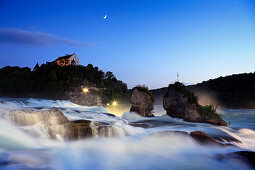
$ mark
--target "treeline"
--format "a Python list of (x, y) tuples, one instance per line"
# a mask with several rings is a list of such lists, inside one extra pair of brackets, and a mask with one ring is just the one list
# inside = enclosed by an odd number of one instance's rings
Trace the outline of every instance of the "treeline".
[(127, 85), (115, 77), (112, 72), (107, 72), (105, 73), (97, 67), (94, 67), (91, 63), (86, 66), (77, 66), (73, 65), (61, 67), (56, 64), (52, 63), (47, 63), (40, 66), (37, 64), (32, 71), (28, 66), (23, 68), (17, 67), (13, 67), (7, 66), (0, 69), (0, 97), (36, 97), (49, 98), (66, 99), (66, 92), (74, 88), (81, 87), (81, 85), (90, 86), (101, 88), (105, 88), (104, 93), (106, 100), (118, 99), (119, 100), (124, 100), (128, 99), (128, 92)]
[[(207, 96), (205, 103), (207, 104), (211, 104), (224, 107), (247, 108), (255, 108), (255, 73), (245, 73), (241, 74), (236, 74), (228, 76), (216, 78), (217, 79), (211, 79), (207, 81), (204, 81), (195, 85), (191, 85), (186, 87), (196, 94), (199, 98), (199, 99)], [(156, 104), (162, 104), (163, 97), (167, 91), (167, 87), (151, 90), (154, 96)]]
[(254, 108), (255, 106), (255, 74), (253, 73), (245, 73), (241, 74), (236, 74), (224, 77), (220, 77), (215, 79), (211, 79), (195, 85), (189, 86), (189, 87), (193, 92), (198, 93), (204, 92), (205, 93), (209, 92), (210, 93), (214, 94), (214, 95), (218, 101), (218, 104), (221, 105), (228, 107), (250, 107)]

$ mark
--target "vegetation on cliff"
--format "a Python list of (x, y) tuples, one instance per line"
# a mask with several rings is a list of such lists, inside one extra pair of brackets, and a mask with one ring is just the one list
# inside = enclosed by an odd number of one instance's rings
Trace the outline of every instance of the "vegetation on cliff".
[(185, 97), (187, 97), (189, 103), (196, 104), (198, 104), (198, 100), (197, 96), (194, 95), (194, 93), (187, 89), (185, 85), (179, 82), (175, 82), (175, 84), (171, 84), (168, 86), (172, 86), (173, 85), (175, 87), (176, 91), (181, 93), (184, 94)]
[(171, 84), (168, 86), (174, 86), (176, 91), (181, 93), (186, 97), (187, 97), (189, 103), (194, 104), (195, 104), (198, 111), (200, 115), (202, 120), (208, 120), (212, 119), (217, 120), (222, 120), (221, 116), (217, 113), (215, 108), (213, 107), (215, 106), (209, 105), (203, 106), (198, 103), (198, 99), (196, 95), (195, 97), (195, 94), (188, 89), (187, 89), (185, 85), (179, 82), (175, 82), (175, 84)]
[(138, 85), (132, 89), (132, 93), (134, 89), (137, 89), (138, 91), (147, 93), (151, 98), (152, 102), (154, 102), (154, 97), (151, 92), (148, 88), (147, 86), (143, 85)]
[(13, 67), (7, 66), (0, 69), (0, 96), (5, 97), (35, 97), (52, 98), (65, 99), (65, 92), (74, 88), (81, 87), (81, 85), (91, 86), (100, 88), (104, 88), (104, 101), (119, 100), (128, 100), (128, 92), (127, 85), (115, 77), (112, 72), (107, 72), (105, 73), (97, 67), (95, 67), (91, 64), (84, 66), (81, 65), (77, 66), (72, 65), (68, 66), (61, 67), (56, 64), (52, 63), (44, 64), (40, 66), (37, 64), (33, 70), (27, 67), (22, 68), (18, 67)]

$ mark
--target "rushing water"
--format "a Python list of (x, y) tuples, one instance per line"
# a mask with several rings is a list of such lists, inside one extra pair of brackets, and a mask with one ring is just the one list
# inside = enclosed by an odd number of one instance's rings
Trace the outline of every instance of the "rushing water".
[[(255, 110), (243, 110), (224, 109), (220, 111), (226, 121), (231, 122), (230, 127), (217, 127), (209, 124), (184, 122), (180, 119), (175, 119), (167, 116), (161, 106), (155, 106), (155, 113), (156, 117), (150, 118), (143, 118), (133, 113), (125, 112), (121, 117), (110, 114), (105, 108), (99, 107), (90, 107), (80, 106), (67, 101), (40, 100), (38, 99), (0, 99), (0, 169), (101, 169), (185, 169), (252, 169), (252, 167), (244, 162), (234, 158), (222, 157), (222, 155), (238, 151), (255, 151)], [(91, 126), (93, 133), (93, 137), (74, 141), (66, 141), (60, 133), (63, 127), (59, 125), (60, 120), (51, 115), (57, 114), (57, 110), (49, 111), (53, 108), (60, 109), (68, 120), (79, 120), (84, 119), (92, 121)], [(184, 131), (189, 133), (198, 130), (203, 131), (213, 137), (233, 137), (243, 143), (231, 142), (234, 146), (224, 147), (212, 145), (201, 145), (188, 136), (180, 133), (166, 133), (169, 131)], [(98, 126), (95, 122), (106, 123), (105, 127), (99, 130)], [(57, 137), (52, 139), (52, 133)]]

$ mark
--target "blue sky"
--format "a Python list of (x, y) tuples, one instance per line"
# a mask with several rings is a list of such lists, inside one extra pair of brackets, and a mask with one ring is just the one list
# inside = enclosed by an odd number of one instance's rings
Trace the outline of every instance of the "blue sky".
[[(152, 88), (157, 88), (166, 86), (176, 80), (176, 73), (179, 72), (180, 81), (187, 83), (197, 83), (209, 79), (236, 73), (255, 72), (255, 3), (250, 0), (128, 0), (102, 1), (92, 0), (88, 1), (46, 0), (28, 0), (24, 1), (18, 0), (0, 0), (0, 68), (7, 65), (14, 66), (28, 66), (32, 68), (37, 62), (41, 64), (66, 54), (76, 53), (80, 60), (80, 64), (85, 65), (90, 63), (105, 71), (111, 71), (120, 79), (127, 83), (130, 88), (138, 84), (144, 84)], [(109, 17), (103, 20), (105, 14)]]

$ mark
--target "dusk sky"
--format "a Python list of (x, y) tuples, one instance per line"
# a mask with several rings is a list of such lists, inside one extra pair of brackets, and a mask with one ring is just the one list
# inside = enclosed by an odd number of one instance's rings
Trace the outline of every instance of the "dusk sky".
[[(196, 83), (213, 78), (238, 73), (255, 72), (255, 3), (248, 0), (128, 0), (102, 1), (92, 0), (88, 1), (42, 0), (0, 0), (0, 68), (9, 65), (33, 68), (36, 63), (42, 64), (55, 59), (66, 54), (76, 53), (80, 60), (80, 64), (85, 65), (90, 63), (105, 71), (112, 71), (117, 78), (127, 83), (129, 88), (139, 84), (155, 88), (166, 86), (176, 80), (176, 73), (179, 72), (181, 82), (190, 83)], [(108, 16), (104, 19), (104, 15)]]

